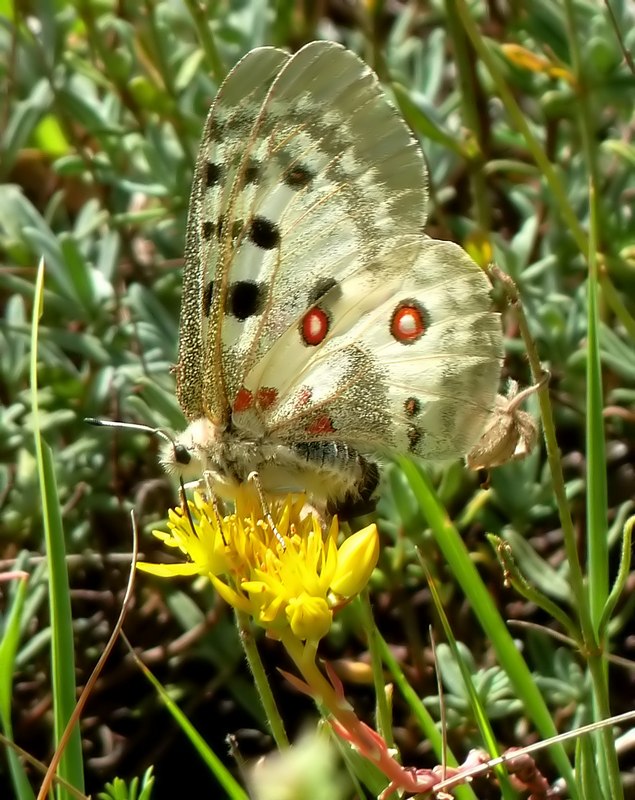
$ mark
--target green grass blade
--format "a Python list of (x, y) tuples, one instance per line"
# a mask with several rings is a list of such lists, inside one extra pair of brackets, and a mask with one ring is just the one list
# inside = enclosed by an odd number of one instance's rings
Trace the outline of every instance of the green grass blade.
[[(587, 485), (588, 489), (587, 516), (589, 599), (592, 619), (596, 632), (607, 600), (609, 588), (608, 565), (608, 502), (607, 497), (606, 454), (604, 434), (602, 365), (600, 351), (600, 324), (598, 306), (598, 292), (599, 288), (597, 254), (596, 250), (599, 220), (598, 200), (595, 186), (591, 184), (589, 195), (591, 215), (591, 227), (588, 257), (589, 271), (587, 286), (587, 322), (588, 326), (587, 355), (586, 441), (587, 451)], [(587, 159), (592, 163), (593, 159), (590, 154)], [(584, 115), (580, 125), (584, 127)]]
[[(471, 675), (462, 655), (448, 618), (445, 612), (440, 594), (432, 577), (428, 572), (428, 583), (434, 603), (442, 625), (455, 662), (460, 672), (475, 720), (486, 748), (492, 758), (498, 757), (500, 754), (495, 734), (488, 718), (486, 710), (482, 702)], [(512, 800), (516, 796), (511, 787), (505, 770), (499, 767), (495, 769), (504, 800)]]
[[(427, 479), (415, 464), (406, 459), (400, 459), (399, 462), (419, 502), (422, 512), (433, 531), (439, 547), (471, 605), (473, 611), (491, 643), (500, 665), (506, 672), (519, 698), (524, 704), (528, 716), (533, 721), (543, 738), (554, 736), (557, 732), (550, 713), (525, 662), (519, 653), (515, 643), (471, 560), (466, 548), (457, 531), (449, 519), (445, 510), (438, 501)], [(556, 745), (549, 750), (566, 782), (573, 800), (578, 800), (572, 769), (564, 748), (560, 745)]]
[[(76, 695), (72, 617), (64, 536), (53, 458), (50, 449), (40, 436), (37, 375), (38, 331), (44, 284), (44, 263), (40, 262), (37, 276), (31, 339), (31, 360), (30, 369), (33, 424), (42, 509), (42, 517), (49, 568), (49, 597), (51, 636), (51, 676), (54, 710), (54, 724), (55, 744), (59, 742), (74, 709)], [(84, 787), (83, 766), (80, 733), (77, 725), (69, 738), (67, 747), (61, 759), (58, 774), (71, 785), (83, 791)], [(71, 796), (61, 785), (56, 793), (60, 800)]]
[[(0, 721), (4, 734), (13, 742), (13, 733), (11, 715), (11, 705), (15, 658), (20, 639), (21, 618), (23, 614), (28, 583), (25, 573), (18, 582), (14, 593), (6, 621), (3, 620), (2, 640), (0, 642)], [(13, 748), (7, 748), (7, 758), (13, 787), (17, 800), (32, 800), (34, 795), (21, 762)]]
[(207, 744), (175, 702), (170, 697), (164, 688), (143, 662), (136, 655), (134, 651), (130, 646), (131, 653), (145, 676), (156, 690), (167, 709), (180, 727), (204, 762), (223, 788), (226, 793), (225, 797), (229, 800), (249, 800), (248, 796), (214, 752)]

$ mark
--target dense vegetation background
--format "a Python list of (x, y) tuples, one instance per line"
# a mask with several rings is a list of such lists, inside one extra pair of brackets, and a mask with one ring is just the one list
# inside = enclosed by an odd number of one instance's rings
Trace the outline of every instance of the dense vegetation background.
[[(483, 266), (492, 260), (516, 281), (541, 362), (551, 373), (548, 399), (562, 456), (563, 484), (552, 474), (542, 442), (528, 459), (493, 471), (488, 492), (460, 463), (442, 469), (419, 466), (459, 530), (489, 594), (511, 630), (560, 732), (633, 706), (633, 576), (623, 569), (620, 600), (600, 626), (601, 611), (620, 564), (620, 541), (634, 493), (635, 369), (635, 195), (633, 5), (626, 2), (365, 2), (93, 2), (3, 2), (0, 6), (0, 556), (3, 571), (23, 569), (30, 574), (15, 658), (2, 661), (3, 729), (10, 699), (15, 742), (46, 763), (52, 754), (50, 635), (42, 504), (35, 459), (29, 373), (35, 274), (40, 256), (47, 262), (37, 364), (41, 432), (52, 450), (67, 553), (78, 686), (86, 682), (118, 615), (129, 571), (132, 507), (140, 521), (142, 553), (151, 560), (163, 558), (148, 535), (176, 501), (175, 487), (157, 465), (157, 440), (141, 434), (87, 428), (83, 417), (103, 417), (182, 429), (171, 370), (176, 354), (185, 219), (193, 163), (206, 111), (224, 74), (247, 50), (265, 43), (294, 50), (315, 38), (336, 39), (360, 54), (377, 71), (423, 146), (430, 172), (430, 235), (460, 242)], [(371, 593), (376, 622), (418, 696), (438, 716), (437, 670), (443, 678), (449, 742), (460, 756), (482, 744), (460, 675), (446, 649), (434, 666), (428, 625), (438, 643), (446, 640), (415, 547), (423, 554), (502, 750), (541, 737), (445, 558), (416, 486), (400, 467), (389, 464), (377, 516), (384, 546)], [(230, 732), (245, 759), (272, 747), (229, 612), (206, 584), (166, 583), (141, 575), (124, 626), (130, 641), (219, 755)], [(212, 796), (216, 785), (123, 646), (117, 647), (94, 690), (82, 721), (87, 792), (95, 792), (116, 775), (128, 778), (155, 764), (155, 798), (174, 796), (185, 779)], [(336, 664), (357, 711), (372, 720), (373, 698), (365, 647), (353, 614), (342, 613), (321, 651)], [(394, 693), (395, 737), (406, 765), (431, 766), (437, 762), (401, 695)], [(277, 643), (261, 640), (277, 698), (292, 735), (316, 712), (280, 677)], [(516, 312), (505, 310), (506, 378), (532, 383)], [(540, 595), (528, 596), (507, 585), (486, 531), (509, 542), (520, 570)], [(580, 600), (571, 575), (571, 534), (588, 581), (585, 595), (597, 647), (592, 653)], [(578, 624), (579, 641), (555, 639), (548, 630), (567, 633), (544, 598)], [(2, 584), (4, 626), (16, 597), (17, 578)], [(16, 794), (5, 756), (0, 759), (0, 796)], [(597, 650), (628, 660), (598, 674)], [(552, 781), (559, 776), (553, 761), (543, 753), (537, 761)], [(626, 786), (632, 788), (632, 754), (619, 761)], [(478, 796), (499, 797), (501, 789), (487, 781)]]

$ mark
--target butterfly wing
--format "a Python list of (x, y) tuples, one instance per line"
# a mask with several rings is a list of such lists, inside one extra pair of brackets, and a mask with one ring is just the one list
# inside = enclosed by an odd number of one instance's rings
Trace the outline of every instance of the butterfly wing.
[[(312, 441), (342, 441), (364, 453), (391, 450), (409, 452), (428, 459), (443, 460), (465, 455), (481, 434), (494, 409), (503, 355), (502, 335), (499, 315), (491, 310), (490, 285), (482, 270), (456, 244), (423, 238), (412, 267), (405, 272), (399, 268), (403, 258), (409, 259), (414, 242), (408, 240), (362, 274), (355, 274), (333, 287), (284, 333), (247, 378), (246, 389), (256, 398), (277, 398), (270, 405), (263, 403), (249, 413), (260, 413), (269, 436), (289, 444)], [(328, 319), (324, 339), (313, 346), (303, 336), (307, 318)]]
[(227, 280), (227, 269), (231, 253), (231, 241), (221, 235), (222, 223), (232, 205), (236, 187), (242, 183), (250, 186), (249, 162), (244, 159), (246, 144), (250, 139), (264, 99), (281, 68), (289, 59), (288, 54), (274, 48), (259, 48), (248, 53), (232, 70), (220, 88), (206, 120), (196, 164), (189, 208), (186, 241), (177, 374), (177, 397), (187, 419), (191, 421), (204, 416), (221, 426), (228, 420), (228, 410), (221, 367), (220, 334)]
[[(197, 168), (188, 241), (189, 272), (185, 288), (198, 299), (186, 309), (183, 323), (188, 342), (179, 359), (184, 378), (179, 397), (188, 417), (201, 413), (215, 421), (226, 422), (231, 411), (245, 409), (245, 378), (298, 316), (334, 283), (365, 268), (370, 261), (407, 233), (420, 229), (424, 221), (426, 194), (422, 155), (408, 131), (385, 99), (374, 73), (352, 53), (332, 42), (313, 42), (287, 61), (276, 51), (266, 53), (268, 72), (264, 78), (263, 55), (241, 61), (223, 84), (207, 122)], [(185, 362), (200, 345), (202, 340), (198, 366)], [(192, 393), (190, 381), (198, 388)]]

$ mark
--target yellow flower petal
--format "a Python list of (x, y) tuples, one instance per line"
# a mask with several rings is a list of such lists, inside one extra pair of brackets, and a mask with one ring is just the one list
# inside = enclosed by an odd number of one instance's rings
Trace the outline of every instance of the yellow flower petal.
[(304, 594), (291, 600), (287, 606), (286, 615), (293, 633), (298, 639), (318, 641), (329, 631), (332, 621), (332, 612), (325, 599)]
[(376, 566), (379, 554), (379, 539), (377, 529), (374, 523), (346, 538), (338, 551), (337, 568), (331, 584), (331, 589), (341, 597), (349, 598), (359, 593), (367, 583), (373, 570)]
[(230, 605), (235, 608), (248, 614), (251, 614), (252, 607), (249, 601), (215, 576), (210, 574), (210, 579), (216, 590), (223, 599)]
[(518, 66), (529, 71), (546, 74), (553, 78), (560, 78), (572, 85), (576, 84), (574, 76), (568, 69), (532, 52), (520, 45), (509, 43), (501, 45), (501, 50), (508, 59)]
[(196, 564), (190, 562), (186, 563), (164, 564), (155, 564), (147, 562), (137, 562), (135, 567), (141, 571), (161, 577), (168, 577), (189, 576), (201, 574)]

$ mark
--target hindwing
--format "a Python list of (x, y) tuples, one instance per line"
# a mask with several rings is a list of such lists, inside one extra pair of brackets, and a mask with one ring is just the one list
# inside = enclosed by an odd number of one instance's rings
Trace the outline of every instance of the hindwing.
[[(494, 408), (503, 355), (500, 317), (490, 309), (489, 282), (480, 268), (456, 244), (424, 238), (418, 242), (416, 260), (404, 275), (399, 265), (410, 258), (415, 242), (407, 242), (392, 252), (385, 263), (343, 280), (331, 289), (276, 341), (268, 353), (247, 375), (244, 388), (245, 409), (234, 413), (235, 425), (288, 443), (321, 440), (343, 441), (364, 453), (390, 450), (407, 451), (428, 459), (441, 460), (463, 456), (479, 437)], [(316, 345), (309, 344), (303, 335), (307, 316), (326, 320), (325, 337)]]

